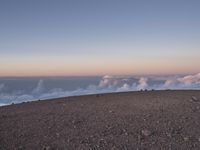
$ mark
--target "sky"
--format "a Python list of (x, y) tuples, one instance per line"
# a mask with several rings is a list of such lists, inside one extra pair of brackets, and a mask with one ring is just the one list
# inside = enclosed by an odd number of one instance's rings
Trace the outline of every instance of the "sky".
[(0, 76), (71, 76), (94, 75), (127, 75), (150, 74), (179, 74), (196, 73), (200, 72), (199, 66), (200, 62), (200, 0), (16, 0), (0, 0)]

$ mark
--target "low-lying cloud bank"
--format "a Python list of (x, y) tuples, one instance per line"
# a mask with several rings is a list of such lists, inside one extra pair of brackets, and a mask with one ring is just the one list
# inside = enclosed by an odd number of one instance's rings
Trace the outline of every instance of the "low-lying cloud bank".
[(61, 97), (71, 96), (82, 95), (90, 94), (103, 93), (117, 92), (128, 91), (135, 91), (147, 89), (147, 90), (156, 89), (154, 90), (176, 89), (200, 89), (200, 73), (197, 74), (184, 76), (156, 77), (157, 76), (146, 77), (127, 77), (107, 76), (109, 75), (103, 76), (98, 85), (89, 85), (87, 88), (83, 89), (80, 88), (72, 91), (68, 91), (64, 90), (61, 88), (54, 88), (50, 90), (46, 91), (45, 86), (43, 80), (39, 80), (37, 86), (33, 89), (31, 93), (23, 93), (23, 92), (15, 94), (6, 93), (2, 92), (5, 86), (4, 83), (0, 84), (0, 105), (7, 105), (13, 103), (18, 103), (27, 101), (31, 101), (41, 99), (41, 100), (46, 99)]

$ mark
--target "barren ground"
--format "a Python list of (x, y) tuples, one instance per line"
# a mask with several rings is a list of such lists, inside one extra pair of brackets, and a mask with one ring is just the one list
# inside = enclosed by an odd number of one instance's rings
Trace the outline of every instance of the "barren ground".
[(200, 150), (200, 91), (143, 91), (139, 92), (134, 92), (107, 94), (100, 94), (87, 96), (60, 98), (60, 99), (31, 102), (1, 107), (0, 108), (0, 149), (3, 150), (86, 150), (159, 150)]

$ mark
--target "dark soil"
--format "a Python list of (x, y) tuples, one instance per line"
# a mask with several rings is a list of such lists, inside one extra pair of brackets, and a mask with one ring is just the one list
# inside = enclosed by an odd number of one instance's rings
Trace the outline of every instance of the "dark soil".
[(200, 91), (143, 91), (139, 92), (133, 92), (109, 94), (102, 94), (87, 96), (61, 98), (59, 99), (32, 102), (0, 107), (0, 149), (3, 150), (200, 150)]

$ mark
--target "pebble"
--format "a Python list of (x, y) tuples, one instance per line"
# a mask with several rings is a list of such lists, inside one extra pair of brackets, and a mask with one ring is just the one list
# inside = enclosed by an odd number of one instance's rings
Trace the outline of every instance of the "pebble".
[(198, 139), (199, 143), (200, 141), (200, 136)]
[(199, 98), (198, 100), (195, 96), (192, 96), (191, 99), (193, 102), (200, 102)]
[(172, 134), (167, 132), (166, 135), (171, 138), (172, 136)]
[(19, 146), (18, 149), (18, 150), (22, 150), (23, 148), (23, 146)]
[(146, 137), (151, 135), (152, 133), (152, 132), (146, 129), (145, 129), (141, 131), (142, 135), (146, 136)]
[(185, 142), (189, 141), (189, 137), (183, 137), (184, 141), (187, 141)]
[(122, 129), (123, 133), (127, 136), (128, 136), (128, 133), (126, 129)]
[(60, 134), (58, 133), (55, 134), (57, 135), (55, 136), (60, 137)]
[(49, 146), (47, 146), (43, 149), (46, 150), (51, 150), (51, 147)]

